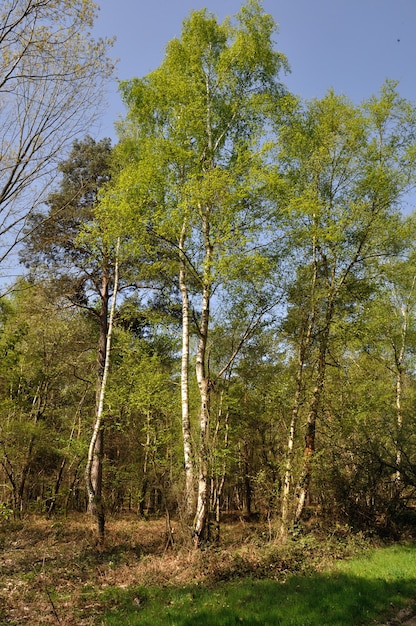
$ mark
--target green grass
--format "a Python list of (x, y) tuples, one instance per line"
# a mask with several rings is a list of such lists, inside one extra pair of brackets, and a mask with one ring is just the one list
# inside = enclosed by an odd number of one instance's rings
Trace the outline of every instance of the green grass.
[(362, 556), (337, 563), (327, 572), (298, 576), (292, 575), (284, 582), (246, 578), (241, 580), (208, 586), (199, 586), (156, 588), (139, 588), (124, 590), (114, 588), (106, 593), (106, 601), (113, 606), (98, 623), (108, 626), (138, 625), (161, 626), (229, 626), (233, 625), (260, 626), (357, 626), (370, 623), (392, 614), (416, 599), (416, 545), (398, 546), (366, 551)]

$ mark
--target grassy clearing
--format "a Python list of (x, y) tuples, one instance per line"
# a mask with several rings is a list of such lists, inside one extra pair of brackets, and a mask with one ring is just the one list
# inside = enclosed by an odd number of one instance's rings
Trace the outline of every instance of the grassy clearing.
[(377, 622), (389, 612), (393, 615), (410, 602), (416, 594), (416, 546), (410, 544), (379, 549), (368, 548), (368, 543), (345, 530), (330, 537), (307, 535), (284, 547), (275, 546), (267, 541), (269, 528), (240, 521), (224, 524), (221, 548), (196, 552), (178, 540), (174, 550), (165, 551), (165, 520), (141, 521), (134, 517), (109, 521), (106, 545), (97, 551), (90, 519), (80, 515), (65, 520), (32, 518), (18, 524), (11, 523), (0, 528), (0, 624), (40, 626), (44, 624), (68, 626), (203, 625), (259, 624), (355, 626)]
[(203, 587), (196, 585), (171, 588), (135, 588), (123, 593), (118, 598), (118, 606), (108, 613), (100, 623), (109, 626), (163, 625), (188, 626), (199, 624), (210, 626), (252, 625), (317, 626), (357, 626), (361, 624), (373, 624), (416, 600), (416, 545), (382, 548), (365, 552), (361, 557), (335, 564), (326, 571), (299, 575), (289, 575), (285, 581), (245, 579)]

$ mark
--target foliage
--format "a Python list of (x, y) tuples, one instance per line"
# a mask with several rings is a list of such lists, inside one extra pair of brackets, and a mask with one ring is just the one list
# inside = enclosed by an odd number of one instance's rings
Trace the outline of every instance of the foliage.
[[(70, 488), (76, 469), (85, 453), (84, 424), (94, 396), (93, 380), (94, 362), (91, 358), (92, 348), (89, 325), (83, 318), (70, 312), (57, 310), (50, 298), (41, 288), (28, 284), (21, 283), (20, 290), (9, 303), (7, 314), (3, 316), (0, 340), (3, 367), (0, 376), (3, 391), (0, 459), (7, 488), (3, 488), (2, 501), (12, 506), (15, 516), (35, 501), (41, 510), (47, 510), (51, 505), (55, 506), (59, 491), (60, 507), (66, 507), (63, 492)], [(80, 505), (73, 499), (71, 506)], [(61, 487), (65, 477), (65, 490)]]
[[(280, 82), (288, 63), (273, 42), (276, 26), (259, 1), (249, 0), (234, 17), (220, 22), (207, 10), (193, 11), (184, 22), (181, 35), (168, 43), (162, 64), (146, 76), (123, 81), (119, 87), (128, 112), (118, 126), (119, 140), (114, 149), (108, 140), (76, 139), (69, 154), (55, 146), (59, 167), (47, 160), (54, 134), (31, 140), (45, 167), (61, 177), (26, 213), (21, 259), (29, 272), (0, 303), (0, 507), (17, 515), (36, 506), (41, 511), (84, 509), (85, 490), (78, 480), (84, 469), (88, 428), (97, 408), (96, 390), (102, 380), (115, 271), (115, 242), (120, 238), (120, 292), (115, 313), (112, 352), (100, 439), (103, 445), (95, 456), (104, 467), (102, 501), (114, 514), (128, 510), (144, 517), (165, 513), (168, 536), (173, 517), (186, 544), (195, 511), (194, 541), (207, 539), (215, 518), (215, 539), (221, 542), (221, 514), (267, 522), (266, 537), (289, 540), (313, 524), (338, 524), (383, 535), (400, 536), (415, 505), (416, 476), (415, 397), (416, 312), (415, 215), (402, 210), (415, 182), (416, 107), (401, 97), (393, 81), (360, 105), (330, 90), (323, 98), (301, 103)], [(99, 81), (109, 72), (105, 42), (92, 42), (84, 30), (96, 13), (91, 2), (28, 2), (21, 27), (31, 25), (26, 48), (34, 50), (30, 31), (46, 36), (38, 61), (41, 67), (57, 70), (61, 61), (83, 85), (93, 68)], [(42, 93), (53, 109), (61, 79), (25, 81), (17, 76), (5, 42), (0, 39), (0, 63), (12, 70), (3, 115), (34, 99), (13, 100), (15, 95)], [(34, 160), (27, 160), (28, 181), (18, 177), (24, 195), (37, 175)], [(16, 51), (24, 31), (13, 39), (17, 63), (30, 68), (35, 58)], [(82, 56), (79, 67), (70, 65), (69, 54)], [(51, 59), (51, 46), (60, 49), (63, 56)], [(24, 197), (9, 195), (12, 208)], [(22, 11), (22, 2), (4, 5)], [(81, 94), (75, 90), (70, 108)], [(4, 147), (14, 139), (5, 134)]]
[[(88, 307), (94, 311), (101, 287), (101, 279), (105, 263), (110, 264), (108, 246), (104, 240), (104, 234), (97, 222), (95, 214), (100, 188), (111, 179), (111, 143), (108, 138), (98, 142), (87, 136), (83, 141), (76, 140), (67, 159), (59, 164), (61, 178), (58, 188), (50, 193), (46, 200), (46, 208), (32, 213), (27, 225), (25, 243), (20, 252), (20, 259), (30, 271), (31, 275), (48, 281), (56, 296), (75, 305)], [(81, 234), (84, 230), (98, 229), (99, 233), (94, 243), (81, 240)]]

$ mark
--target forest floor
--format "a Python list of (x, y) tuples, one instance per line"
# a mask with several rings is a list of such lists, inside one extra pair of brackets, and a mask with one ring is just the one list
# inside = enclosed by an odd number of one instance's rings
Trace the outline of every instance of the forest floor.
[[(97, 548), (92, 524), (89, 517), (80, 515), (67, 518), (46, 519), (41, 517), (32, 517), (18, 522), (10, 521), (0, 526), (0, 624), (13, 626), (30, 625), (90, 626), (101, 623), (99, 618), (109, 611), (116, 610), (123, 590), (142, 587), (168, 587), (186, 585), (210, 585), (239, 579), (245, 576), (283, 581), (292, 573), (299, 574), (324, 570), (333, 561), (352, 554), (358, 554), (366, 547), (366, 542), (361, 536), (348, 537), (346, 529), (340, 529), (325, 541), (308, 535), (289, 548), (278, 547), (269, 540), (270, 529), (267, 524), (253, 523), (238, 519), (222, 526), (221, 547), (195, 551), (180, 534), (185, 532), (179, 527), (174, 531), (177, 538), (173, 547), (167, 546), (165, 519), (144, 521), (132, 516), (108, 520), (106, 541), (102, 547)], [(416, 626), (416, 621), (410, 609), (398, 609), (386, 625), (402, 624)], [(133, 594), (128, 601), (134, 604), (140, 604), (140, 598)]]

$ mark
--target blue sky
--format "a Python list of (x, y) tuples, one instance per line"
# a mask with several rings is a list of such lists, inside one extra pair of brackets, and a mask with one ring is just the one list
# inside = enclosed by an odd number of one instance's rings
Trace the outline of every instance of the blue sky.
[[(377, 92), (386, 78), (398, 80), (400, 94), (416, 102), (416, 0), (263, 0), (264, 9), (273, 16), (279, 27), (279, 32), (276, 37), (276, 48), (287, 55), (292, 72), (282, 80), (290, 90), (304, 98), (322, 97), (329, 88), (346, 95), (358, 103)], [(119, 60), (116, 73), (119, 79), (142, 77), (160, 65), (167, 42), (175, 37), (180, 37), (182, 23), (192, 10), (206, 8), (222, 21), (227, 15), (234, 15), (244, 3), (239, 0), (98, 0), (100, 11), (93, 30), (95, 36), (116, 36), (117, 39), (111, 55)], [(124, 108), (117, 90), (117, 84), (114, 80), (109, 86), (107, 100), (108, 104), (97, 131), (97, 137), (109, 136), (115, 139), (114, 123), (118, 117), (124, 115)]]

